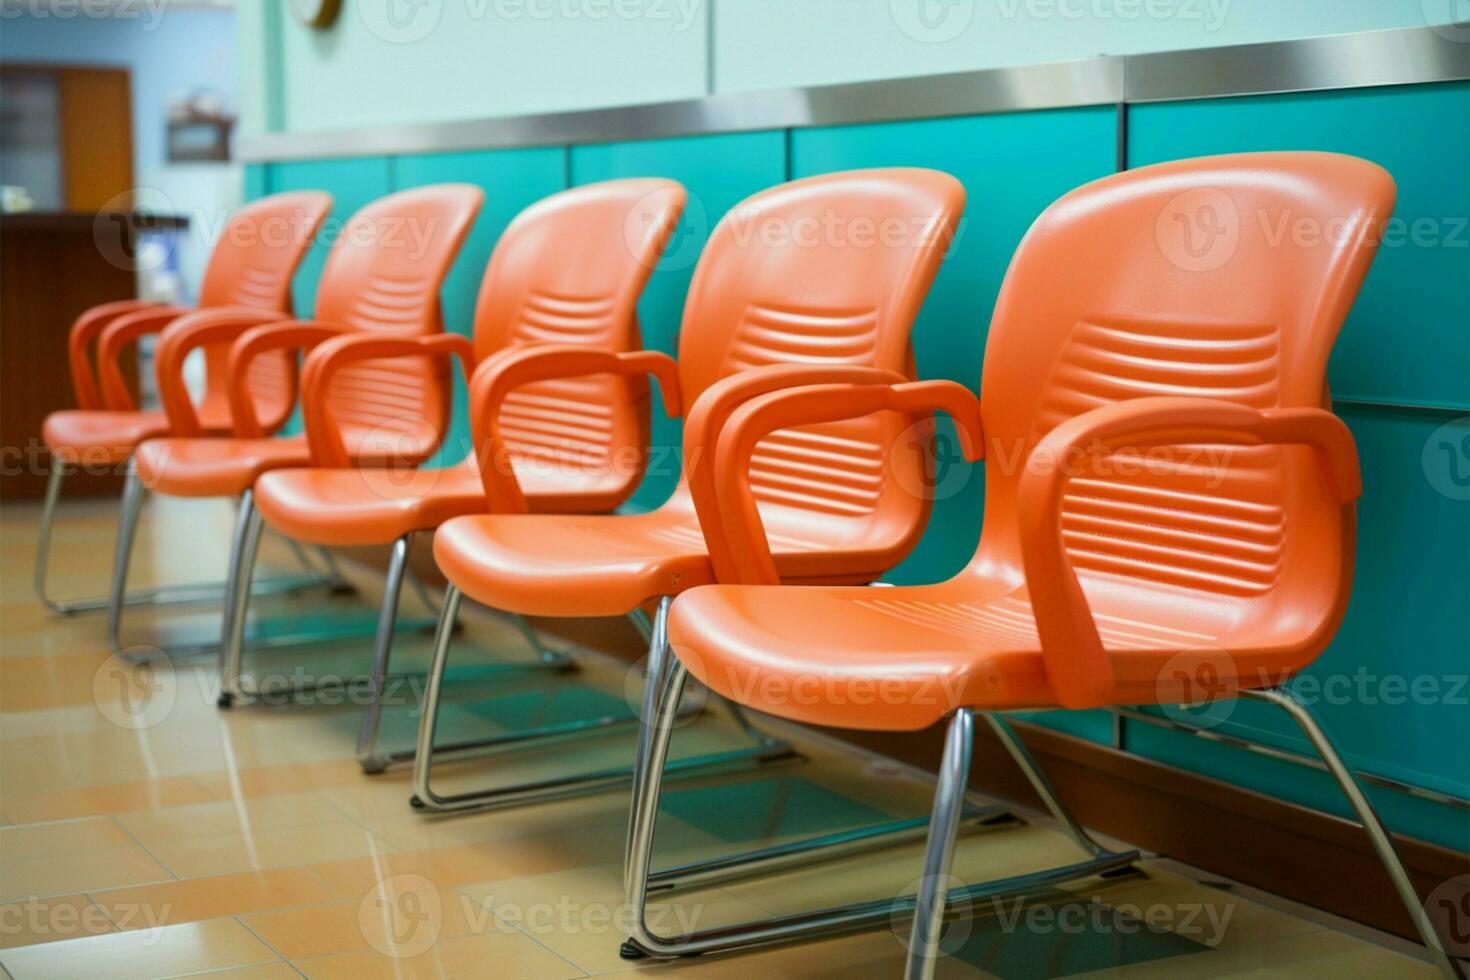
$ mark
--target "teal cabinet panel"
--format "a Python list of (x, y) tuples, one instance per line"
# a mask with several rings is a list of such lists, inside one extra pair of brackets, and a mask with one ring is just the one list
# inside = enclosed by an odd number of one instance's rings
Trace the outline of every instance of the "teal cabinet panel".
[[(1055, 199), (1079, 185), (1113, 172), (1115, 161), (1115, 112), (1110, 106), (802, 130), (792, 132), (792, 174), (794, 178), (847, 169), (887, 166), (927, 166), (953, 174), (964, 184), (969, 198), (960, 229), (915, 325), (914, 344), (920, 378), (949, 378), (978, 391), (985, 341), (996, 296), (1015, 248), (1036, 217)], [(941, 419), (936, 442), (936, 502), (925, 536), (908, 560), (887, 577), (897, 583), (933, 581), (951, 576), (973, 556), (979, 533), (983, 498), (983, 473), (962, 460), (949, 419)]]
[[(1470, 690), (1466, 684), (1470, 660), (1470, 548), (1470, 417), (1372, 407), (1337, 406), (1358, 442), (1365, 490), (1358, 507), (1358, 543), (1353, 591), (1346, 618), (1331, 646), (1292, 686), (1316, 709), (1356, 769), (1462, 797), (1470, 796)], [(1305, 804), (1342, 811), (1330, 785), (1228, 750), (1200, 752), (1198, 740), (1131, 724), (1129, 748)], [(1197, 714), (1222, 731), (1308, 753), (1311, 749), (1291, 720), (1278, 710), (1258, 703), (1231, 702)], [(1406, 801), (1397, 793), (1378, 793), (1390, 807), (1386, 816), (1395, 830), (1464, 848), (1470, 831), (1462, 813), (1440, 805)]]
[(293, 295), (297, 317), (311, 317), (315, 305), (316, 287), (330, 247), (341, 233), (347, 219), (360, 208), (391, 191), (389, 159), (382, 157), (282, 162), (272, 165), (271, 191), (322, 190), (332, 194), (334, 199), (333, 210), (324, 223), (317, 240), (303, 262), (295, 278)]
[(270, 193), (270, 164), (254, 163), (244, 165), (244, 182), (243, 197), (244, 201), (252, 201), (265, 196)]
[[(573, 186), (616, 178), (658, 176), (680, 181), (690, 192), (685, 214), (665, 255), (652, 276), (638, 307), (644, 347), (676, 354), (685, 297), (700, 252), (711, 230), (730, 208), (752, 194), (786, 180), (786, 135), (783, 130), (578, 146), (571, 149), (570, 172)], [(652, 435), (653, 445), (647, 477), (629, 505), (632, 510), (657, 507), (671, 493), (679, 474), (680, 428), (677, 421), (664, 418), (655, 401)]]
[[(472, 336), (476, 300), (491, 253), (505, 228), (525, 207), (566, 188), (566, 148), (550, 147), (405, 156), (393, 159), (393, 187), (394, 191), (438, 183), (470, 183), (485, 189), (485, 203), (458, 256), (442, 292), (445, 330)], [(471, 449), (466, 388), (462, 372), (457, 364), (453, 367), (455, 409), (451, 431), (432, 465), (450, 465), (464, 459)]]
[(1132, 166), (1199, 155), (1258, 150), (1318, 150), (1348, 153), (1378, 162), (1392, 174), (1398, 186), (1397, 207), (1365, 285), (1347, 321), (1331, 362), (1330, 380), (1334, 394), (1345, 399), (1462, 408), (1470, 407), (1470, 178), (1470, 83), (1454, 82), (1401, 87), (1225, 99), (1136, 106), (1130, 110), (1129, 159)]

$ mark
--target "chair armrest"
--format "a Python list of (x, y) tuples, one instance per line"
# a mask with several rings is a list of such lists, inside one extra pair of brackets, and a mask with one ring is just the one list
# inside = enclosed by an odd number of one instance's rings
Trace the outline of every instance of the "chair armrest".
[(350, 328), (344, 325), (312, 320), (287, 320), (252, 327), (240, 335), (231, 346), (227, 363), (228, 390), (233, 434), (238, 438), (261, 438), (267, 434), (257, 416), (246, 380), (251, 362), (261, 354), (276, 350), (309, 350), (318, 344), (350, 332)]
[(682, 411), (677, 365), (670, 356), (654, 351), (616, 352), (565, 344), (529, 344), (506, 349), (485, 360), (475, 371), (470, 388), (471, 418), (477, 461), (491, 511), (498, 513), (526, 513), (528, 508), (500, 433), (500, 411), (506, 395), (517, 387), (537, 381), (602, 374), (639, 378), (652, 374), (658, 381), (666, 414), (676, 418)]
[(102, 399), (107, 408), (120, 411), (134, 410), (136, 406), (122, 373), (119, 356), (127, 345), (148, 334), (161, 333), (167, 326), (190, 312), (188, 308), (168, 306), (157, 306), (123, 314), (111, 320), (101, 332), (98, 342), (96, 360), (100, 378)]
[(286, 320), (286, 314), (276, 312), (243, 308), (220, 308), (197, 311), (178, 318), (163, 331), (154, 357), (160, 398), (169, 420), (169, 430), (174, 436), (195, 437), (204, 434), (195, 407), (184, 382), (183, 365), (189, 353), (198, 348), (232, 340), (260, 324)]
[(99, 389), (89, 354), (93, 341), (107, 325), (123, 315), (153, 308), (161, 304), (140, 300), (124, 300), (99, 305), (88, 309), (74, 321), (68, 336), (68, 362), (79, 408), (97, 410), (106, 407)]
[(1112, 665), (1102, 645), (1093, 616), (1066, 551), (1061, 534), (1061, 507), (1069, 476), (1060, 462), (1099, 452), (1183, 444), (1266, 445), (1304, 445), (1312, 448), (1341, 506), (1349, 509), (1362, 491), (1355, 442), (1344, 423), (1329, 412), (1315, 408), (1256, 409), (1224, 400), (1188, 397), (1145, 397), (1103, 406), (1063, 422), (1044, 437), (1029, 456), (1018, 486), (1018, 513), (1023, 563), (1047, 673), (1061, 705), (1070, 708), (1095, 707), (1111, 703), (1114, 684)]
[[(820, 384), (775, 391), (747, 401), (732, 413), (718, 442), (714, 469), (722, 520), (717, 526), (727, 540), (720, 547), (733, 557), (733, 566), (723, 581), (756, 584), (778, 584), (780, 579), (750, 482), (750, 460), (759, 441), (774, 431), (799, 426), (860, 417), (886, 410), (910, 414), (942, 410), (954, 417), (964, 457), (972, 462), (983, 458), (983, 435), (978, 398), (964, 386), (948, 381), (921, 381), (898, 384)], [(707, 538), (713, 527), (704, 526)]]
[(896, 371), (855, 365), (779, 364), (743, 371), (720, 380), (705, 390), (689, 411), (683, 434), (683, 465), (691, 496), (705, 538), (707, 550), (719, 581), (737, 581), (735, 560), (724, 531), (715, 471), (716, 448), (721, 434), (732, 412), (745, 402), (773, 391), (814, 384), (901, 384), (910, 380)]
[(469, 338), (451, 332), (418, 337), (387, 337), (352, 334), (337, 336), (322, 342), (309, 353), (303, 368), (301, 402), (305, 429), (314, 466), (345, 467), (352, 465), (352, 458), (346, 447), (340, 426), (326, 403), (332, 377), (346, 364), (356, 361), (414, 355), (442, 358), (458, 357), (468, 378), (474, 368), (474, 347)]

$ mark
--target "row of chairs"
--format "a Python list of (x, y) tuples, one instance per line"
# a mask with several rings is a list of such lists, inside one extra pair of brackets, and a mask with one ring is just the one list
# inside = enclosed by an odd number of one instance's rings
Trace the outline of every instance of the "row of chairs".
[[(48, 417), (44, 436), (56, 460), (41, 533), (47, 540), (63, 472), (81, 458), (129, 464), (108, 613), (114, 647), (125, 605), (200, 598), (202, 590), (127, 592), (127, 570), (144, 492), (239, 500), (219, 641), (220, 706), (250, 701), (242, 664), (251, 595), (339, 581), (330, 564), (302, 578), (253, 581), (263, 526), (310, 547), (392, 545), (357, 755), (369, 774), (413, 759), (415, 806), (436, 811), (515, 805), (618, 786), (632, 789), (624, 881), (634, 915), (624, 955), (682, 956), (870, 927), (912, 914), (908, 976), (931, 977), (947, 908), (1093, 876), (1130, 873), (1139, 854), (1103, 847), (1072, 819), (1002, 712), (1254, 698), (1289, 711), (1342, 785), (1439, 967), (1455, 970), (1377, 816), (1317, 719), (1283, 684), (1320, 655), (1342, 620), (1351, 583), (1359, 473), (1354, 441), (1326, 398), (1326, 361), (1394, 203), (1393, 180), (1373, 163), (1334, 154), (1264, 153), (1180, 161), (1113, 175), (1066, 194), (1041, 215), (1013, 255), (987, 337), (980, 398), (954, 381), (916, 381), (911, 328), (960, 222), (966, 190), (949, 175), (925, 169), (855, 170), (781, 184), (739, 203), (710, 234), (687, 293), (677, 359), (641, 348), (636, 304), (684, 209), (685, 189), (667, 179), (620, 180), (568, 190), (527, 208), (502, 234), (483, 278), (471, 339), (443, 331), (438, 292), (483, 199), (478, 188), (448, 184), (389, 195), (356, 213), (327, 257), (310, 322), (290, 318), (290, 280), (332, 204), (325, 193), (275, 195), (240, 210), (217, 245), (195, 310), (128, 302), (96, 308), (77, 321), (70, 343), (79, 408)], [(656, 935), (643, 915), (649, 891), (707, 884), (821, 858), (835, 837), (660, 870), (650, 864), (663, 779), (790, 756), (792, 746), (756, 728), (747, 710), (822, 727), (902, 731), (949, 723), (917, 894), (677, 936)], [(457, 795), (434, 792), (433, 759), (496, 741), (436, 748), (435, 734), (462, 597), (520, 616), (633, 616), (650, 640), (636, 757), (627, 765)], [(977, 813), (964, 799), (976, 717), (995, 733), (1086, 858), (1057, 869), (948, 890), (957, 830)], [(985, 463), (985, 510), (978, 550), (966, 569), (940, 584), (873, 588), (918, 543), (932, 505), (933, 412), (951, 415), (965, 458)], [(377, 741), (399, 600), (414, 535), (432, 531), (436, 564), (447, 578), (415, 751), (385, 752)], [(666, 503), (645, 513), (614, 513), (639, 486), (649, 454), (650, 376), (669, 415), (684, 415), (682, 478)], [(751, 738), (749, 749), (668, 760), (690, 675), (721, 699)], [(474, 452), (457, 466), (424, 468), (450, 427), (449, 360), (458, 358), (468, 378)], [(161, 413), (134, 408), (117, 363), (125, 345), (155, 332)], [(1257, 215), (1304, 214), (1346, 232), (1305, 243), (1270, 239)], [(819, 241), (793, 232), (835, 216), (894, 234)], [(911, 820), (840, 836), (844, 851), (914, 838)], [(186, 356), (204, 350), (208, 383), (197, 401), (184, 383)], [(278, 437), (296, 400), (298, 351), (306, 350), (299, 381), (304, 435)], [(536, 738), (600, 729), (609, 717), (537, 730)], [(280, 241), (244, 232), (274, 221), (296, 229)], [(526, 630), (541, 666), (567, 668)], [(104, 605), (46, 600), (63, 612)], [(36, 580), (45, 595), (45, 541)]]

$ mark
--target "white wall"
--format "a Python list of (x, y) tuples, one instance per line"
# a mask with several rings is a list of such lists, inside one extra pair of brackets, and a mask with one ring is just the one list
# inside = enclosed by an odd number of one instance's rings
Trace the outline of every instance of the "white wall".
[(239, 4), (241, 46), (246, 72), (245, 111), (249, 128), (305, 131), (586, 108), (694, 97), (710, 91), (736, 91), (820, 84), (1129, 53), (1234, 44), (1374, 29), (1447, 23), (1466, 0), (352, 0), (329, 30), (315, 32), (297, 24), (280, 0), (248, 0)]

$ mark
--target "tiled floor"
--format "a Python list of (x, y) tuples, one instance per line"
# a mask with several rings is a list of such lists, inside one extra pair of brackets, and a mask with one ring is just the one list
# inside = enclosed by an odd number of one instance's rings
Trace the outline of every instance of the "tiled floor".
[[(352, 759), (358, 709), (351, 704), (215, 708), (212, 662), (175, 659), (143, 671), (109, 658), (99, 616), (53, 617), (34, 600), (29, 585), (37, 509), (7, 505), (0, 532), (0, 971), (16, 978), (217, 976), (257, 980), (297, 977), (525, 977), (640, 976), (869, 978), (902, 974), (904, 927), (796, 946), (662, 964), (620, 960), (625, 794), (611, 793), (507, 811), (429, 818), (409, 809), (407, 771), (365, 778)], [(1432, 976), (1427, 966), (1386, 947), (1195, 881), (1150, 860), (1146, 878), (1087, 882), (1025, 902), (994, 902), (951, 927), (939, 975), (1023, 980), (1060, 975), (1124, 977)], [(930, 788), (887, 766), (812, 741), (805, 763), (667, 787), (657, 849), (660, 864), (928, 812)], [(898, 893), (918, 875), (920, 850), (910, 847), (685, 895), (650, 910), (651, 922), (668, 932)], [(457, 694), (442, 716), (445, 733), (488, 733), (624, 702), (626, 670), (586, 656), (582, 672), (565, 677), (525, 674)], [(134, 582), (217, 579), (223, 565), (230, 511), (214, 504), (175, 501), (155, 506), (141, 537)], [(972, 882), (1077, 860), (1069, 841), (1036, 820), (963, 837), (954, 874)], [(631, 731), (443, 768), (448, 790), (629, 759)], [(53, 589), (67, 595), (100, 587), (111, 554), (112, 508), (86, 504), (69, 507), (53, 561)], [(366, 661), (366, 638), (306, 651), (251, 655), (255, 669), (282, 676), (355, 675)], [(208, 606), (159, 615), (129, 611), (128, 642), (146, 646), (158, 630), (207, 632), (217, 619)], [(515, 655), (516, 634), (494, 618), (470, 616), (459, 662)], [(675, 737), (676, 755), (738, 744), (743, 735), (709, 711)], [(389, 746), (410, 745), (417, 717), (409, 697), (384, 720)], [(366, 620), (377, 599), (365, 577), (361, 597), (335, 600), (334, 622)], [(426, 636), (414, 631), (402, 637), (403, 665), (423, 664)], [(302, 612), (301, 599), (260, 602), (266, 614)], [(289, 551), (272, 542), (267, 563), (290, 568)], [(411, 596), (404, 615), (422, 615)]]

